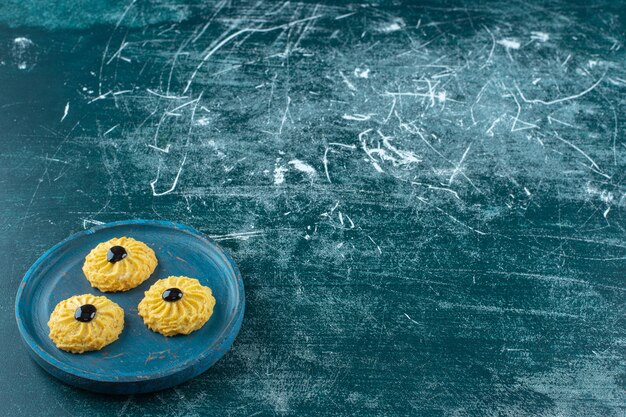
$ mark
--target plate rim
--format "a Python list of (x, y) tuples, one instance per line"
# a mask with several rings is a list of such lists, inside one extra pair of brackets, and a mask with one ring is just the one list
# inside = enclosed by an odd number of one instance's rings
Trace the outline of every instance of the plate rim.
[[(59, 242), (45, 251), (29, 268), (20, 282), (15, 301), (15, 315), (20, 335), (29, 349), (48, 365), (68, 374), (83, 379), (100, 383), (144, 383), (150, 381), (163, 379), (177, 374), (187, 369), (193, 368), (216, 353), (222, 353), (213, 362), (219, 360), (227, 350), (215, 349), (216, 346), (221, 346), (234, 329), (233, 341), (239, 331), (245, 308), (245, 290), (242, 276), (236, 264), (229, 254), (215, 241), (203, 233), (189, 226), (171, 221), (160, 220), (132, 219), (106, 223), (74, 233)], [(93, 234), (100, 230), (125, 225), (147, 225), (147, 224), (178, 229), (196, 236), (212, 244), (223, 257), (233, 270), (235, 274), (235, 285), (238, 291), (238, 303), (226, 326), (216, 339), (200, 354), (193, 358), (185, 365), (164, 370), (144, 376), (118, 376), (92, 373), (68, 364), (55, 358), (37, 344), (25, 325), (24, 318), (20, 314), (20, 309), (23, 303), (23, 292), (29, 280), (37, 268), (54, 252), (76, 238)]]

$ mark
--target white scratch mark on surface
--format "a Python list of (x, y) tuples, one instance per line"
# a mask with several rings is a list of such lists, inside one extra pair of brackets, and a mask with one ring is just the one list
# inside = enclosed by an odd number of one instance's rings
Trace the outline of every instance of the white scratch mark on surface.
[(289, 96), (287, 96), (287, 101), (286, 105), (285, 110), (282, 117), (280, 126), (279, 131), (278, 133), (281, 134), (288, 114), (289, 114), (289, 109), (291, 101), (291, 97)]
[(606, 204), (610, 204), (614, 202), (614, 198), (615, 198), (612, 192), (605, 190), (600, 190), (596, 188), (590, 184), (587, 184), (585, 190), (588, 194), (596, 196), (599, 196), (600, 200)]
[(187, 96), (181, 96), (162, 94), (157, 92), (151, 89), (147, 88), (146, 91), (151, 94), (162, 98), (171, 99), (183, 99), (190, 98)]
[(355, 91), (357, 91), (356, 87), (351, 83), (342, 71), (339, 71), (339, 73), (342, 78), (344, 82), (350, 90)]
[(288, 171), (288, 169), (282, 166), (281, 166), (276, 165), (274, 171), (274, 185), (279, 185), (285, 182), (285, 178), (284, 174)]
[(375, 242), (371, 236), (367, 235), (369, 236), (367, 236), (372, 243), (376, 246), (377, 250), (380, 253), (378, 254), (382, 254), (382, 251), (379, 245)]
[(316, 176), (317, 172), (312, 166), (300, 160), (296, 159), (292, 160), (287, 163), (292, 166), (297, 170), (306, 174), (312, 177)]
[(395, 109), (397, 102), (397, 100), (396, 96), (392, 96), (392, 104), (389, 111), (387, 116), (384, 121), (385, 124), (388, 124), (387, 123)]
[(326, 177), (329, 183), (332, 183), (332, 181), (329, 174), (328, 165), (328, 153), (330, 149), (329, 147), (326, 147), (322, 160)]
[(64, 160), (61, 160), (57, 158), (45, 157), (44, 159), (47, 161), (60, 162), (58, 163), (68, 164), (68, 162)]
[(402, 29), (405, 25), (404, 20), (400, 18), (396, 18), (391, 22), (384, 25), (379, 28), (379, 31), (383, 33), (390, 33), (398, 31)]
[(354, 71), (354, 76), (358, 78), (362, 78), (366, 79), (370, 77), (369, 76), (370, 69), (362, 69), (357, 67)]
[[(537, 125), (520, 120), (519, 117), (521, 113), (521, 106), (515, 94), (511, 93), (510, 96), (512, 96), (516, 104), (517, 108), (517, 112), (515, 118), (514, 116), (513, 124), (511, 128), (511, 132), (526, 130), (528, 129), (539, 128)], [(522, 127), (517, 127), (518, 123), (522, 125)]]
[(493, 130), (495, 127), (501, 120), (506, 114), (507, 113), (504, 113), (501, 115), (493, 121), (489, 128), (486, 130), (486, 134), (491, 137), (495, 136), (494, 135)]
[(111, 91), (109, 91), (109, 92), (101, 94), (95, 98), (89, 101), (88, 104), (90, 104), (94, 102), (105, 98), (110, 94), (113, 92)]
[(191, 41), (191, 43), (194, 43), (198, 41), (203, 35), (209, 27), (215, 18), (221, 11), (226, 4), (227, 4), (227, 0), (222, 0), (215, 6), (215, 10), (211, 17), (205, 24), (199, 32)]
[(265, 28), (245, 28), (233, 33), (225, 38), (208, 51), (191, 75), (183, 91), (183, 95), (187, 92), (201, 67), (207, 60), (221, 48), (235, 38), (245, 33), (262, 33), (269, 32), (281, 29), (288, 29), (295, 25), (322, 17), (322, 15), (317, 15), (297, 20), (281, 25)]
[(118, 124), (116, 124), (116, 125), (112, 127), (105, 132), (104, 132), (103, 136), (105, 136), (114, 130), (120, 125)]
[(347, 114), (342, 115), (342, 118), (346, 120), (355, 121), (365, 121), (370, 120), (372, 115), (376, 115), (371, 113), (366, 115), (360, 114), (355, 114), (351, 115)]
[(171, 144), (166, 144), (168, 145), (164, 148), (161, 148), (157, 146), (150, 144), (147, 145), (147, 146), (154, 149), (164, 153), (169, 153), (170, 148)]
[(509, 308), (505, 308), (497, 306), (479, 305), (473, 305), (445, 302), (438, 302), (439, 306), (446, 309), (451, 309), (456, 308), (463, 309), (467, 309), (484, 312), (497, 313), (501, 314), (510, 313), (538, 316), (568, 318), (574, 318), (578, 319), (582, 317), (573, 314), (550, 311), (531, 309)]
[(372, 160), (372, 164), (376, 171), (380, 173), (384, 173), (384, 171), (377, 162), (373, 161)]
[(426, 199), (422, 197), (417, 197), (418, 199), (419, 200), (425, 203), (434, 208), (443, 214), (447, 216), (456, 223), (480, 235), (487, 235), (487, 233), (481, 231), (468, 225), (439, 207), (431, 203)]
[(340, 15), (334, 18), (334, 20), (340, 20), (346, 18), (355, 14), (357, 13), (355, 12), (350, 12), (352, 13), (348, 13), (341, 15)]
[(570, 100), (575, 99), (581, 97), (590, 92), (598, 86), (604, 79), (604, 75), (599, 79), (592, 85), (586, 89), (579, 93), (569, 96), (552, 100), (547, 101), (539, 99), (527, 99), (516, 84), (514, 84), (523, 101), (527, 103), (535, 103), (539, 104), (550, 105)]
[(64, 112), (62, 118), (61, 117), (60, 122), (63, 122), (66, 117), (67, 117), (69, 110), (70, 102), (68, 101), (65, 106), (64, 108)]
[(398, 165), (407, 165), (421, 162), (421, 159), (416, 156), (416, 154), (410, 151), (401, 150), (392, 145), (389, 141), (390, 137), (385, 137), (378, 130), (378, 132), (383, 138), (383, 145), (397, 155), (401, 159), (393, 158), (392, 156), (392, 163), (396, 163)]
[(116, 23), (115, 27), (110, 36), (105, 47), (101, 60), (99, 71), (98, 80), (98, 93), (102, 95), (102, 78), (103, 70), (105, 63), (105, 59), (106, 59), (113, 36), (119, 27), (129, 11), (132, 7), (135, 4), (136, 0), (132, 0), (125, 9)]
[(471, 147), (472, 143), (470, 143), (463, 154), (458, 164), (457, 164), (448, 181), (448, 185), (449, 187), (452, 183), (456, 175), (458, 174), (462, 167), (462, 165)]
[(116, 58), (122, 59), (123, 60), (127, 62), (131, 62), (132, 61), (128, 58), (123, 57), (122, 58), (121, 53), (123, 50), (128, 44), (128, 42), (123, 41), (120, 46), (118, 50), (114, 53), (106, 63), (106, 65), (108, 65)]
[[(420, 163), (421, 161), (414, 152), (398, 149), (389, 140), (393, 137), (386, 136), (379, 130), (376, 131), (382, 140), (383, 147), (381, 149), (379, 141), (376, 147), (369, 147), (368, 142), (365, 136), (373, 129), (369, 129), (358, 134), (360, 139), (362, 148), (375, 168), (379, 172), (383, 172), (383, 171), (378, 162), (382, 163), (386, 161), (391, 162), (394, 167), (405, 167), (414, 164)], [(373, 156), (377, 156), (379, 160), (377, 161)]]
[(553, 121), (560, 124), (570, 127), (574, 128), (576, 127), (572, 125), (550, 116), (549, 114), (547, 117), (547, 119), (550, 125)]
[(568, 54), (568, 55), (561, 65), (561, 66), (565, 66), (569, 61), (570, 60), (572, 55), (570, 54)]
[(626, 80), (618, 77), (607, 77), (607, 79), (611, 84), (622, 87), (622, 86), (626, 86)]
[(31, 67), (35, 64), (28, 56), (29, 54), (29, 50), (35, 46), (34, 42), (28, 38), (24, 37), (16, 37), (13, 41), (13, 51), (14, 57), (17, 61), (17, 68), (21, 70), (25, 70)]
[(205, 126), (209, 124), (210, 120), (205, 116), (206, 117), (202, 117), (196, 120), (195, 123), (200, 126)]
[[(172, 109), (167, 111), (167, 113), (172, 114), (178, 110), (179, 110), (187, 106), (192, 104), (197, 103), (200, 101), (202, 94), (200, 94), (198, 98), (188, 101)], [(176, 96), (169, 96), (169, 97), (169, 98), (173, 98)], [(167, 98), (168, 96), (162, 96), (163, 97)], [(185, 97), (179, 97), (182, 98), (187, 98)]]
[(348, 149), (356, 150), (356, 145), (350, 145), (342, 143), (332, 142), (330, 142), (329, 145), (332, 146), (336, 146)]
[(330, 146), (334, 146), (342, 148), (354, 150), (356, 149), (356, 145), (351, 145), (335, 142), (330, 142), (326, 148), (325, 149), (324, 154), (322, 160), (325, 172), (326, 177), (329, 183), (332, 183), (329, 173), (328, 164), (328, 154), (330, 150)]
[(520, 49), (521, 45), (521, 44), (517, 39), (511, 38), (507, 38), (499, 40), (495, 43), (501, 45), (507, 49), (516, 49), (514, 50)]
[(153, 196), (161, 196), (166, 195), (174, 191), (177, 185), (181, 173), (187, 157), (187, 151), (183, 157), (183, 158), (176, 175), (171, 187), (167, 190), (160, 193), (156, 192), (155, 186), (159, 179), (160, 171), (160, 167), (157, 168), (157, 174), (156, 179), (149, 183), (152, 189)]
[(105, 223), (103, 222), (91, 219), (83, 219), (83, 228), (86, 229), (87, 229), (89, 224), (94, 225), (101, 225)]
[(188, 132), (187, 142), (188, 144), (189, 140), (192, 130), (193, 125), (194, 127), (195, 121), (195, 115), (198, 105), (198, 104), (201, 99), (203, 94), (204, 94), (204, 89), (199, 95), (194, 106), (193, 106), (191, 111), (190, 122)]
[[(23, 230), (26, 220), (27, 219), (34, 200), (37, 194), (40, 187), (44, 180), (44, 177), (48, 175), (48, 164), (45, 164), (45, 167), (41, 177), (38, 179), (37, 184), (32, 195), (24, 213), (24, 217), (22, 219), (22, 223), (19, 230)], [(71, 129), (73, 130), (77, 125), (78, 127), (79, 122)], [(70, 135), (68, 134), (66, 138)], [(56, 153), (52, 156), (56, 155)], [(46, 157), (47, 159), (47, 154)]]
[(221, 235), (209, 235), (210, 238), (216, 241), (233, 240), (247, 240), (253, 237), (260, 236), (266, 234), (266, 232), (261, 230), (256, 231), (244, 232), (237, 233), (233, 233)]
[(453, 194), (454, 197), (460, 201), (462, 201), (457, 192), (449, 188), (444, 187), (440, 187), (422, 183), (411, 181), (411, 184), (416, 185), (425, 185), (428, 189), (444, 191)]
[(505, 38), (507, 39), (502, 39), (496, 42), (501, 45), (505, 48), (505, 49), (508, 56), (511, 61), (513, 61), (513, 58), (510, 52), (511, 49), (516, 50), (520, 49), (521, 45), (521, 44), (517, 39), (511, 38)]
[(483, 24), (483, 28), (487, 31), (491, 38), (492, 42), (491, 48), (488, 56), (485, 62), (480, 68), (481, 69), (482, 69), (491, 63), (496, 44), (496, 41), (494, 36), (492, 32), (484, 25)]
[(123, 405), (119, 412), (116, 415), (116, 417), (120, 417), (124, 416), (128, 407), (133, 400), (134, 399), (134, 395), (130, 395)]
[(541, 42), (546, 42), (550, 39), (550, 35), (547, 33), (539, 31), (531, 31), (531, 40), (537, 40)]
[[(425, 144), (437, 155), (448, 163), (456, 168), (457, 164), (448, 159), (431, 144), (430, 143), (412, 122), (407, 125), (405, 123), (405, 128), (410, 132), (416, 134), (422, 141)], [(466, 174), (460, 169), (459, 173), (462, 177), (466, 179), (471, 186), (478, 192), (482, 194), (482, 192)]]
[(555, 137), (575, 150), (585, 157), (589, 162), (591, 162), (592, 167), (595, 168), (595, 172), (609, 179), (610, 179), (610, 177), (602, 172), (602, 171), (595, 161), (585, 152), (580, 148), (571, 142), (561, 137), (555, 131)]
[(419, 325), (419, 323), (410, 317), (407, 313), (403, 313), (407, 318), (409, 320), (415, 324)]
[(350, 229), (354, 229), (355, 228), (355, 224), (354, 223), (350, 217), (350, 216), (346, 214), (345, 216), (346, 218), (350, 223)]

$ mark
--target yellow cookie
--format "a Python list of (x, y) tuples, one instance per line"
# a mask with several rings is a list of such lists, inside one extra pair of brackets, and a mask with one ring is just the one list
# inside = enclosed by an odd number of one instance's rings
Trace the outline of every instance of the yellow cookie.
[(50, 330), (49, 337), (59, 349), (74, 353), (82, 353), (88, 351), (99, 350), (118, 339), (124, 327), (124, 311), (120, 306), (103, 296), (96, 296), (88, 294), (71, 297), (58, 303), (50, 316), (48, 324)]
[(92, 286), (104, 292), (125, 291), (136, 287), (146, 280), (154, 271), (158, 263), (154, 251), (142, 242), (126, 237), (112, 239), (98, 245), (86, 256), (83, 271)]
[(215, 299), (210, 288), (201, 285), (197, 279), (180, 276), (171, 276), (156, 282), (151, 286), (138, 306), (139, 315), (144, 319), (144, 323), (152, 330), (167, 336), (172, 336), (178, 334), (188, 334), (201, 328), (211, 317), (215, 303)]

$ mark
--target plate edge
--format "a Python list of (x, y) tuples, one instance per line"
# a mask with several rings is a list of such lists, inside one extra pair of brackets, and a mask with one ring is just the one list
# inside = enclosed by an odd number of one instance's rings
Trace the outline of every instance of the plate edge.
[[(176, 367), (161, 374), (157, 374), (150, 378), (125, 377), (116, 379), (102, 378), (98, 375), (91, 375), (79, 369), (71, 367), (71, 371), (61, 362), (51, 357), (26, 335), (30, 335), (26, 330), (19, 312), (23, 290), (28, 280), (34, 271), (50, 254), (69, 241), (81, 236), (93, 234), (99, 230), (117, 226), (139, 224), (150, 224), (165, 227), (173, 227), (204, 239), (217, 247), (220, 252), (233, 269), (239, 291), (239, 304), (237, 310), (225, 328), (229, 330), (237, 329), (228, 346), (221, 355), (226, 353), (228, 349), (238, 334), (242, 323), (245, 310), (245, 289), (241, 272), (228, 252), (212, 239), (203, 233), (189, 226), (170, 221), (156, 220), (134, 219), (106, 223), (74, 233), (56, 244), (44, 252), (29, 268), (20, 282), (15, 301), (15, 316), (21, 338), (28, 348), (49, 366), (58, 369), (75, 378), (80, 378), (98, 383), (128, 383), (147, 382), (169, 377), (181, 371)], [(211, 351), (205, 351), (205, 355), (200, 355), (192, 360), (186, 367), (193, 367), (211, 355)], [(222, 333), (216, 341), (219, 347), (228, 338), (229, 331)]]

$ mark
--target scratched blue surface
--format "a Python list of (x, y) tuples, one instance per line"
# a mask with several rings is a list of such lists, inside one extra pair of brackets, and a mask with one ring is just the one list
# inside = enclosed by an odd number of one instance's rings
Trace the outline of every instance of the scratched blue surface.
[[(21, 333), (31, 354), (45, 369), (65, 382), (87, 389), (106, 393), (129, 394), (154, 391), (174, 386), (203, 372), (226, 353), (239, 330), (244, 310), (244, 289), (240, 274), (231, 259), (218, 247), (193, 229), (167, 222), (151, 221), (129, 221), (100, 226), (70, 237), (46, 252), (26, 274), (17, 297), (16, 314)], [(217, 301), (211, 319), (199, 330), (183, 337), (164, 337), (147, 329), (137, 311), (137, 306), (147, 289), (157, 280), (172, 275), (193, 277), (212, 289)], [(86, 293), (104, 295), (121, 306), (125, 312), (124, 329), (119, 339), (101, 350), (77, 355), (58, 350), (49, 338), (48, 319), (57, 303), (72, 296)], [(99, 243), (120, 236), (132, 237), (144, 242), (155, 251), (159, 264), (150, 278), (136, 288), (125, 292), (104, 294), (91, 287), (81, 271), (85, 256)]]
[[(626, 410), (626, 9), (624, 0), (364, 1), (144, 0), (9, 0), (0, 2), (0, 254), (4, 254), (0, 290), (12, 298), (0, 301), (1, 402), (12, 415), (153, 415), (304, 416), (543, 416), (623, 417)], [(50, 378), (14, 343), (19, 337), (13, 318), (13, 297), (26, 270), (46, 249), (74, 232), (99, 223), (132, 218), (168, 219), (195, 227), (227, 248), (242, 271), (246, 287), (246, 311), (242, 329), (228, 354), (207, 372), (178, 387), (152, 395), (108, 398), (73, 389)]]

